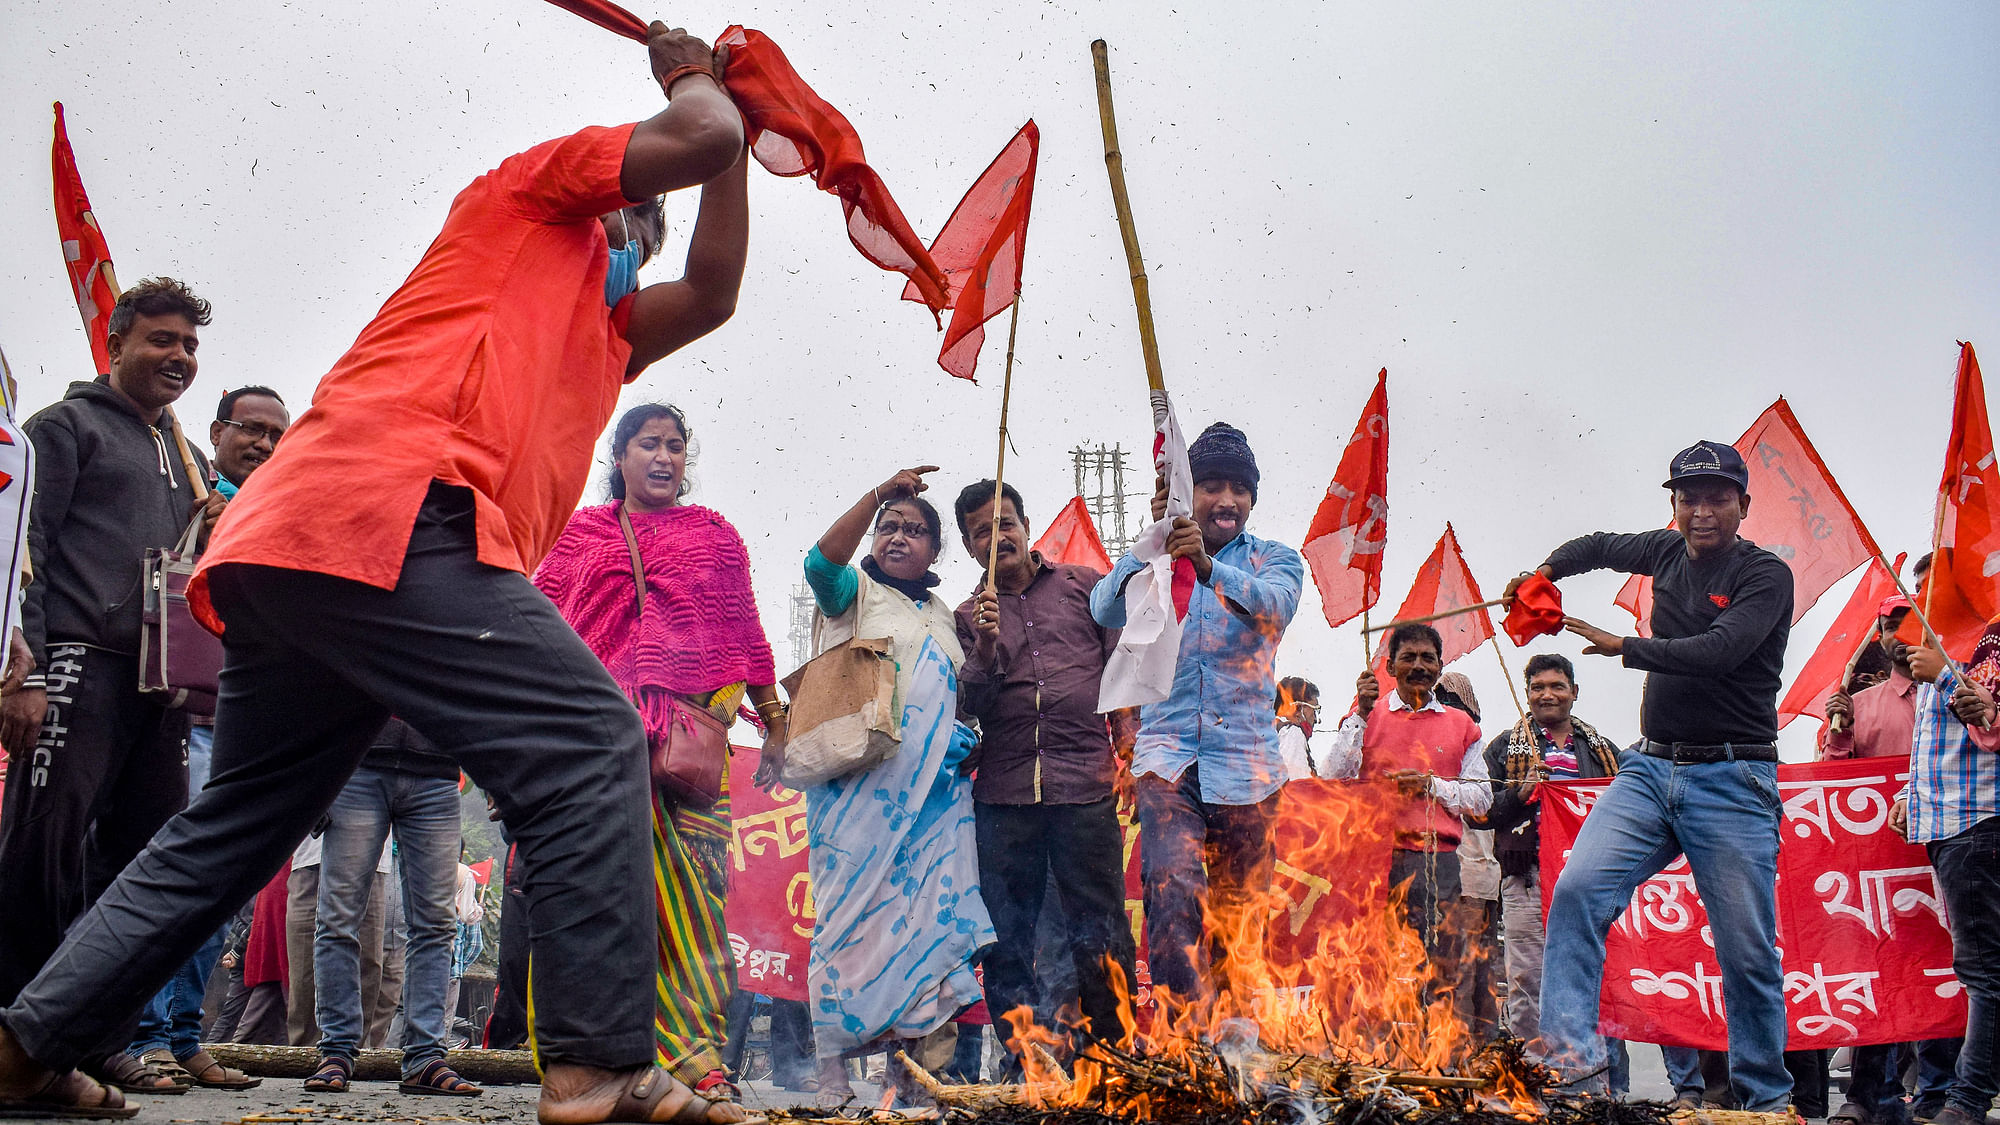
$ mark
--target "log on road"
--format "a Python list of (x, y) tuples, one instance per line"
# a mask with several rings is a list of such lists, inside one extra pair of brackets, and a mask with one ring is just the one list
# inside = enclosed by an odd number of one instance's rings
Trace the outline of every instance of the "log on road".
[[(221, 1064), (238, 1068), (253, 1076), (304, 1079), (315, 1071), (320, 1056), (315, 1048), (228, 1043), (204, 1045), (206, 1050)], [(446, 1062), (468, 1081), (484, 1084), (535, 1084), (541, 1080), (534, 1067), (531, 1052), (523, 1050), (454, 1050), (446, 1053)], [(366, 1049), (359, 1052), (353, 1077), (363, 1080), (397, 1080), (400, 1076), (401, 1051), (392, 1049)]]

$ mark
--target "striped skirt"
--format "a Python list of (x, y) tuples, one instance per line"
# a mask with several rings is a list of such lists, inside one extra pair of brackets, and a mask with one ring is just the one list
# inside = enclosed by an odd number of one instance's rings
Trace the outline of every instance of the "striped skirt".
[(722, 796), (712, 809), (698, 810), (675, 805), (653, 790), (654, 885), (658, 920), (655, 1033), (657, 1062), (691, 1086), (712, 1071), (725, 1069), (721, 1052), (727, 1034), (726, 1010), (736, 988), (735, 965), (724, 918), (730, 824), (727, 776)]

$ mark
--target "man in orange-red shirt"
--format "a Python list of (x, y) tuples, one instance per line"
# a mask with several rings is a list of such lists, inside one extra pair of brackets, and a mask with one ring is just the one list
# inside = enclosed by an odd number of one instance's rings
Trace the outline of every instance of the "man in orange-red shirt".
[[(656, 23), (650, 29), (651, 68), (670, 104), (638, 125), (586, 129), (509, 158), (457, 195), (439, 238), (317, 389), (312, 403), (221, 520), (189, 597), (226, 646), (210, 787), (155, 837), (0, 1018), (0, 1108), (128, 1116), (120, 1098), (70, 1069), (118, 1029), (218, 925), (264, 881), (327, 808), (392, 712), (448, 753), (494, 798), (529, 870), (537, 1043), (546, 1075), (538, 1114), (545, 1125), (664, 1120), (722, 1123), (746, 1117), (737, 1105), (706, 1102), (652, 1063), (655, 949), (646, 740), (636, 713), (597, 660), (524, 575), (555, 540), (582, 493), (595, 445), (625, 381), (731, 316), (742, 276), (748, 227), (742, 121), (719, 78), (727, 61), (698, 39)], [(636, 268), (661, 242), (660, 194), (701, 184), (703, 193), (683, 278), (638, 289)]]

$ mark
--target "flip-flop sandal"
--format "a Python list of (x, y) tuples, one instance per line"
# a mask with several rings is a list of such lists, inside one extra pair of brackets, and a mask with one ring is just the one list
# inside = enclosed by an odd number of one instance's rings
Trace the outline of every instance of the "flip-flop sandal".
[(106, 1086), (115, 1088), (125, 1092), (158, 1095), (177, 1095), (186, 1093), (190, 1086), (176, 1082), (158, 1068), (135, 1057), (121, 1052), (107, 1056), (100, 1060), (95, 1071), (85, 1070), (87, 1074)]
[(730, 1080), (727, 1072), (717, 1069), (709, 1072), (692, 1086), (696, 1094), (711, 1102), (726, 1101), (739, 1103), (742, 1099), (742, 1089)]
[(314, 1092), (343, 1093), (348, 1091), (353, 1068), (352, 1060), (339, 1056), (328, 1055), (321, 1058), (314, 1074), (303, 1081), (305, 1091)]
[(399, 1091), (405, 1094), (474, 1097), (484, 1094), (482, 1089), (464, 1080), (442, 1059), (434, 1059), (415, 1074), (404, 1079), (399, 1084)]
[[(0, 1118), (13, 1119), (124, 1119), (134, 1117), (139, 1111), (139, 1106), (127, 1105), (117, 1089), (100, 1085), (74, 1070), (51, 1075), (41, 1087), (27, 1097), (0, 1100)], [(82, 1104), (79, 1099), (93, 1088), (102, 1092), (103, 1101), (95, 1105)]]
[[(716, 1104), (702, 1097), (662, 1068), (650, 1067), (635, 1073), (604, 1122), (649, 1125), (659, 1122), (669, 1125), (711, 1125), (709, 1114)], [(684, 1100), (666, 1117), (656, 1117), (657, 1110), (678, 1096)], [(733, 1125), (764, 1125), (765, 1118), (751, 1116), (735, 1119)], [(743, 1112), (740, 1105), (731, 1107)]]
[(255, 1088), (261, 1085), (261, 1078), (250, 1077), (243, 1071), (223, 1065), (204, 1050), (199, 1050), (194, 1054), (177, 1060), (177, 1064), (188, 1076), (193, 1085), (206, 1088), (238, 1091)]

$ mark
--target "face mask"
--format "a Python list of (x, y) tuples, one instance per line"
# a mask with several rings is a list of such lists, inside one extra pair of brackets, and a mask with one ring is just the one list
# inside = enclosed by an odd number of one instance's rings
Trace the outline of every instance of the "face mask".
[(642, 247), (638, 240), (631, 238), (623, 211), (619, 213), (627, 238), (624, 248), (611, 250), (605, 281), (605, 298), (607, 305), (615, 307), (620, 300), (636, 291), (638, 287), (638, 271), (641, 263)]

